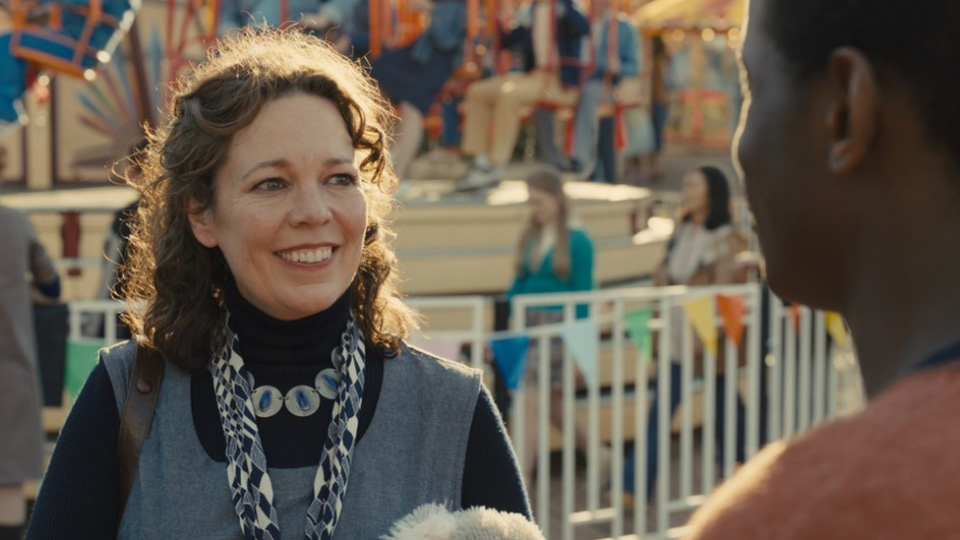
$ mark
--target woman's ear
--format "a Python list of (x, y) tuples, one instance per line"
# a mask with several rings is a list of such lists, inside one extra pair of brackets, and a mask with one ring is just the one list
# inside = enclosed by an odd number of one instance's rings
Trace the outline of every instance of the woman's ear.
[(218, 245), (214, 228), (215, 222), (212, 207), (202, 209), (199, 203), (191, 197), (186, 204), (186, 210), (193, 235), (200, 244), (208, 248), (212, 248)]

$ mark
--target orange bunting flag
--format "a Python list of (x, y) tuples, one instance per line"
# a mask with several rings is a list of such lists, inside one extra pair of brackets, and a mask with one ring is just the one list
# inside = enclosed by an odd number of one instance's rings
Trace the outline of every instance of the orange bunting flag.
[(682, 305), (688, 320), (693, 327), (697, 335), (706, 347), (715, 355), (717, 354), (718, 335), (714, 317), (715, 310), (713, 297), (708, 296), (686, 302)]
[(845, 323), (840, 314), (832, 312), (825, 312), (825, 322), (827, 331), (831, 337), (837, 344), (839, 347), (844, 348), (847, 343), (847, 331)]
[(743, 295), (718, 295), (717, 298), (718, 309), (722, 318), (726, 336), (733, 341), (738, 348), (741, 346), (742, 339), (744, 331), (743, 316), (746, 311), (745, 301)]
[(794, 302), (790, 304), (790, 312), (792, 321), (794, 325), (795, 331), (798, 335), (800, 331), (801, 311), (801, 304)]

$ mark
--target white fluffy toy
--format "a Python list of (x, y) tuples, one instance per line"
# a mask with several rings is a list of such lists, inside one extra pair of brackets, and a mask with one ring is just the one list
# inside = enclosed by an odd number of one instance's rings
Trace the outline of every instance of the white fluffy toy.
[(419, 507), (393, 525), (389, 535), (382, 536), (380, 540), (544, 540), (539, 528), (520, 514), (503, 512), (482, 507), (452, 512), (441, 504), (426, 504)]

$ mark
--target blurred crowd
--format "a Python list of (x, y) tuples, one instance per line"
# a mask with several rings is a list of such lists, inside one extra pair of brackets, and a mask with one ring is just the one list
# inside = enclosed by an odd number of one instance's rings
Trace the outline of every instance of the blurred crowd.
[(503, 175), (503, 169), (518, 152), (518, 136), (523, 125), (535, 125), (538, 158), (579, 179), (640, 184), (659, 179), (664, 172), (660, 160), (669, 105), (670, 55), (660, 36), (642, 36), (624, 8), (612, 0), (593, 0), (588, 6), (573, 0), (535, 0), (518, 3), (473, 3), (460, 0), (414, 0), (399, 3), (396, 10), (363, 0), (295, 1), (286, 3), (287, 13), (301, 16), (283, 16), (276, 1), (245, 2), (232, 0), (221, 5), (220, 32), (264, 21), (273, 25), (287, 19), (297, 20), (304, 30), (326, 38), (342, 52), (367, 63), (385, 98), (394, 106), (400, 121), (391, 149), (393, 165), (402, 180), (409, 176), (411, 163), (424, 148), (425, 126), (429, 126), (443, 148), (461, 156), (470, 164), (456, 186), (462, 190), (480, 189), (496, 183)]

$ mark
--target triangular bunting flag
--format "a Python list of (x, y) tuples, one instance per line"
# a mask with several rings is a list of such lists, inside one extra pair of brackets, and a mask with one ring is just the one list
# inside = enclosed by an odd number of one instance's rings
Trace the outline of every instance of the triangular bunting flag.
[(693, 327), (698, 336), (705, 346), (716, 356), (717, 350), (717, 329), (714, 319), (714, 298), (709, 296), (690, 301), (683, 303), (683, 308), (690, 323)]
[(408, 339), (409, 344), (441, 358), (456, 361), (460, 361), (460, 354), (462, 343), (458, 341), (430, 339), (422, 335), (419, 335)]
[(831, 337), (837, 344), (841, 348), (845, 347), (847, 342), (847, 331), (846, 326), (840, 314), (833, 312), (825, 312), (825, 322), (827, 331)]
[(739, 348), (741, 345), (744, 329), (743, 316), (746, 310), (745, 301), (743, 295), (717, 295), (717, 302), (718, 310), (723, 321), (724, 329), (726, 336)]
[(598, 326), (596, 320), (588, 319), (568, 324), (562, 328), (562, 336), (575, 361), (588, 384), (592, 385), (596, 382), (597, 376), (598, 346)]
[(500, 369), (509, 390), (516, 390), (519, 386), (524, 371), (528, 345), (530, 340), (529, 336), (523, 335), (491, 339), (490, 343), (497, 365)]
[(99, 350), (106, 345), (101, 339), (68, 339), (67, 344), (65, 372), (65, 387), (71, 399), (75, 401), (88, 377), (98, 362)]
[(800, 331), (801, 309), (801, 304), (794, 302), (790, 304), (790, 309), (791, 319), (794, 325), (794, 330), (797, 335)]
[(646, 359), (647, 362), (652, 362), (652, 339), (649, 323), (653, 313), (653, 307), (644, 307), (625, 313), (623, 318), (626, 329), (630, 337), (642, 358)]

